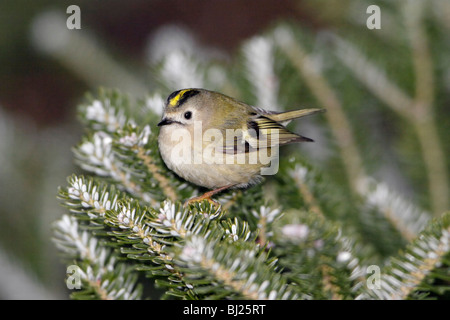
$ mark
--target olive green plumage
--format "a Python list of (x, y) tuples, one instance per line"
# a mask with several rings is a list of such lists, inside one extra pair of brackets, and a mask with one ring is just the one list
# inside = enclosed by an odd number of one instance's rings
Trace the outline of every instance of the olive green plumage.
[(168, 97), (161, 122), (158, 140), (161, 156), (168, 167), (184, 179), (197, 185), (211, 189), (234, 187), (245, 187), (257, 183), (261, 178), (261, 169), (270, 168), (272, 163), (278, 156), (278, 147), (285, 144), (312, 140), (287, 130), (285, 125), (292, 120), (322, 111), (324, 109), (306, 109), (283, 112), (274, 112), (251, 106), (225, 95), (215, 92), (202, 89), (182, 89), (174, 92)]

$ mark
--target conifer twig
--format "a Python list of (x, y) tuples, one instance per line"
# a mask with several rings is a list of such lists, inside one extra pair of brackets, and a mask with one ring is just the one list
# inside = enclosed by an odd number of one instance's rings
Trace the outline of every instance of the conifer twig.
[(309, 187), (305, 182), (306, 177), (308, 169), (302, 166), (296, 166), (291, 174), (298, 188), (300, 194), (308, 207), (310, 211), (316, 213), (320, 217), (324, 219), (324, 216), (322, 210), (319, 205)]
[(342, 161), (352, 191), (357, 195), (358, 189), (357, 182), (359, 178), (365, 175), (360, 154), (352, 132), (351, 127), (337, 94), (329, 84), (321, 72), (313, 55), (307, 53), (298, 41), (295, 40), (291, 32), (284, 28), (280, 28), (275, 31), (276, 41), (281, 49), (303, 77), (304, 81), (316, 98), (321, 106), (327, 110), (325, 114), (331, 129), (335, 137), (341, 153)]
[(279, 110), (278, 95), (278, 81), (273, 69), (274, 59), (273, 53), (274, 49), (273, 42), (269, 37), (258, 36), (251, 39), (245, 44), (243, 50), (245, 57), (245, 66), (247, 70), (249, 81), (254, 88), (254, 95), (256, 99), (255, 104), (257, 106), (270, 109), (275, 111)]
[(158, 182), (164, 193), (170, 200), (174, 201), (178, 199), (178, 197), (175, 191), (166, 177), (159, 172), (159, 168), (155, 164), (151, 157), (147, 154), (145, 149), (141, 146), (137, 146), (137, 157), (142, 160), (149, 171)]
[(410, 112), (410, 108), (414, 102), (406, 93), (387, 77), (384, 71), (370, 61), (356, 46), (344, 39), (334, 34), (332, 38), (336, 46), (335, 51), (336, 57), (346, 66), (352, 71), (356, 78), (368, 87), (367, 88), (390, 108), (408, 120), (412, 121), (412, 116)]
[[(428, 277), (439, 278), (439, 273), (448, 278), (448, 263), (445, 262), (445, 258), (448, 254), (450, 249), (450, 214), (447, 212), (427, 226), (425, 230), (421, 232), (417, 238), (407, 246), (406, 250), (390, 260), (388, 265), (384, 267), (384, 271), (379, 277), (379, 288), (369, 289), (364, 290), (356, 299), (404, 300), (411, 296), (412, 293), (420, 289), (421, 285), (425, 285), (424, 280)], [(442, 270), (438, 270), (443, 266)]]
[(54, 223), (55, 236), (54, 241), (57, 247), (71, 257), (77, 264), (76, 274), (84, 284), (78, 284), (82, 290), (81, 292), (74, 292), (73, 296), (83, 298), (84, 292), (89, 295), (93, 291), (100, 300), (137, 299), (140, 297), (140, 287), (136, 285), (137, 276), (131, 272), (132, 268), (122, 263), (117, 261), (113, 253), (110, 249), (103, 247), (99, 244), (98, 239), (94, 237), (86, 231), (80, 230), (77, 220), (73, 217), (64, 214), (62, 218)]
[(322, 279), (323, 287), (325, 291), (330, 293), (331, 295), (331, 300), (343, 300), (343, 296), (339, 293), (339, 289), (338, 286), (333, 282), (335, 281), (334, 277), (331, 273), (331, 268), (326, 264), (322, 264), (320, 267), (321, 273), (323, 278)]
[[(281, 274), (274, 272), (272, 267), (267, 265), (264, 261), (264, 255), (258, 255), (258, 246), (252, 245), (247, 248), (238, 248), (231, 244), (223, 243), (219, 246), (212, 238), (207, 241), (203, 237), (193, 236), (187, 239), (186, 243), (181, 251), (177, 256), (181, 263), (186, 264), (190, 271), (197, 270), (204, 273), (205, 277), (211, 278), (222, 283), (226, 289), (231, 290), (246, 299), (262, 300), (283, 299), (295, 299), (296, 295), (285, 282)], [(260, 278), (263, 273), (265, 276)]]
[(404, 199), (394, 191), (389, 188), (386, 184), (377, 182), (374, 180), (367, 178), (360, 181), (360, 187), (367, 205), (374, 207), (392, 224), (405, 240), (412, 241), (423, 228), (425, 227), (429, 220), (429, 213), (419, 210), (415, 206)]
[(417, 135), (421, 148), (423, 157), (427, 171), (430, 201), (433, 213), (437, 216), (449, 208), (448, 197), (449, 192), (448, 173), (445, 164), (445, 158), (433, 115), (433, 73), (431, 57), (428, 47), (427, 38), (422, 21), (423, 2), (417, 1), (410, 1), (405, 4), (405, 12), (404, 16), (411, 43), (414, 70), (416, 78), (415, 98), (410, 96), (389, 79), (383, 71), (360, 52), (353, 44), (338, 36), (334, 35), (333, 40), (336, 46), (336, 56), (372, 93), (394, 111), (411, 123)]
[(435, 123), (433, 111), (434, 93), (434, 81), (432, 57), (430, 52), (426, 33), (424, 29), (423, 14), (425, 11), (425, 2), (419, 1), (409, 1), (404, 4), (404, 17), (408, 34), (410, 39), (415, 77), (414, 120), (414, 124), (421, 147), (423, 156), (427, 170), (429, 189), (429, 194), (432, 209), (435, 215), (439, 215), (449, 208), (449, 197), (450, 189), (448, 183), (448, 174), (445, 162), (445, 158)]

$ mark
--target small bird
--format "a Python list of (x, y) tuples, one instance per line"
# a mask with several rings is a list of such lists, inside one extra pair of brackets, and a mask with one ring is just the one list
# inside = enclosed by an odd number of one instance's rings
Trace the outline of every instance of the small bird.
[(158, 139), (159, 149), (163, 160), (169, 169), (173, 171), (179, 176), (194, 184), (211, 190), (203, 195), (188, 200), (185, 204), (207, 200), (211, 203), (220, 205), (210, 197), (229, 188), (245, 188), (258, 183), (262, 180), (261, 174), (275, 174), (278, 168), (278, 147), (289, 143), (314, 141), (309, 138), (290, 132), (285, 126), (292, 120), (323, 111), (325, 109), (306, 109), (283, 112), (267, 111), (258, 107), (251, 106), (220, 93), (203, 89), (192, 88), (179, 90), (171, 93), (167, 99), (162, 119), (158, 124), (160, 128)]

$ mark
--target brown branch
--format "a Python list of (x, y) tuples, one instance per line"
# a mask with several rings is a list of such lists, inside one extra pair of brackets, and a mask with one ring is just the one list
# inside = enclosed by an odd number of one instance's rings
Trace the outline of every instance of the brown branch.
[[(325, 115), (338, 145), (340, 149), (343, 165), (351, 188), (356, 195), (358, 192), (358, 182), (361, 176), (365, 176), (361, 158), (350, 124), (337, 95), (318, 68), (312, 56), (307, 54), (298, 42), (294, 40), (290, 34), (282, 34), (283, 39), (279, 41), (281, 49), (291, 61), (294, 66), (303, 77), (306, 84), (315, 96), (321, 106), (323, 106), (327, 111)], [(287, 36), (292, 38), (285, 42)], [(286, 30), (279, 30), (283, 32)]]
[(165, 195), (172, 201), (176, 201), (178, 197), (175, 191), (171, 185), (169, 180), (163, 175), (159, 172), (159, 168), (155, 165), (152, 158), (147, 154), (146, 155), (145, 149), (141, 147), (137, 147), (137, 154), (138, 158), (142, 160), (144, 164), (152, 175), (159, 183)]
[(414, 121), (414, 125), (422, 151), (428, 177), (429, 193), (432, 209), (435, 215), (439, 215), (449, 209), (449, 194), (450, 188), (448, 184), (448, 175), (445, 158), (436, 125), (433, 113), (434, 93), (434, 81), (432, 57), (429, 48), (427, 37), (423, 23), (424, 2), (418, 1), (413, 1), (405, 4), (404, 8), (404, 16), (407, 30), (409, 35), (416, 81), (415, 86)]

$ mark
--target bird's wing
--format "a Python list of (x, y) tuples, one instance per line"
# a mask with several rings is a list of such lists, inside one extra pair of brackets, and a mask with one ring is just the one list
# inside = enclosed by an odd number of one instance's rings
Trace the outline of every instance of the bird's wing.
[(312, 139), (293, 133), (288, 130), (281, 124), (265, 116), (259, 115), (258, 116), (251, 118), (243, 128), (226, 132), (224, 138), (223, 153), (232, 154), (252, 152), (262, 148), (269, 148), (295, 142), (309, 141), (309, 142), (313, 141)]
[(283, 112), (279, 112), (269, 111), (259, 108), (254, 107), (255, 111), (256, 110), (262, 115), (276, 122), (280, 123), (285, 126), (286, 125), (292, 120), (300, 118), (311, 115), (316, 113), (323, 112), (326, 110), (324, 109), (320, 109), (316, 108), (306, 109), (295, 110)]
[(260, 146), (264, 146), (264, 142), (268, 147), (272, 147), (278, 145), (282, 145), (290, 143), (306, 141), (310, 142), (314, 141), (312, 139), (299, 135), (288, 130), (285, 126), (278, 122), (268, 117), (264, 116), (260, 116), (249, 122), (249, 127), (258, 132), (257, 136), (259, 141)]

